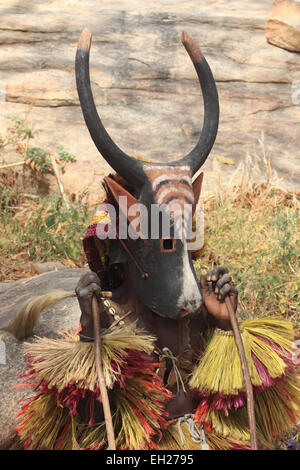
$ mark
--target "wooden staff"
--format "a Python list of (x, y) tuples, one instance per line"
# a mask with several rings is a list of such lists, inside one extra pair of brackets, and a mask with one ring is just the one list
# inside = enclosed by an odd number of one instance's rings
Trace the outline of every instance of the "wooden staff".
[[(109, 401), (108, 395), (103, 374), (102, 365), (102, 352), (100, 332), (100, 311), (98, 303), (96, 296), (92, 296), (92, 309), (94, 325), (95, 349), (95, 360), (99, 386), (101, 395), (104, 414), (106, 428), (107, 434), (108, 446), (108, 450), (116, 450), (115, 438)], [(102, 296), (105, 296), (106, 293), (102, 292)], [(107, 297), (111, 295), (111, 293), (107, 293)]]
[(239, 354), (245, 383), (247, 400), (247, 406), (248, 416), (250, 431), (250, 438), (251, 450), (257, 450), (256, 423), (255, 418), (254, 403), (253, 390), (244, 348), (241, 335), (236, 317), (232, 305), (230, 298), (226, 295), (225, 301), (229, 314), (232, 329)]

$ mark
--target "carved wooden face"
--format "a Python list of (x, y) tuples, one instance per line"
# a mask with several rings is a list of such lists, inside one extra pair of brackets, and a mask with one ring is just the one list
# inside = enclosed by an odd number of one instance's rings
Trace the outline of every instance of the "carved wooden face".
[[(130, 270), (138, 295), (142, 301), (158, 314), (171, 318), (177, 318), (185, 314), (189, 314), (199, 309), (202, 300), (185, 237), (176, 238), (178, 230), (185, 227), (199, 197), (202, 178), (200, 177), (192, 184), (191, 178), (201, 168), (208, 156), (216, 138), (219, 119), (219, 105), (217, 89), (211, 70), (200, 49), (186, 32), (182, 32), (181, 39), (184, 46), (191, 59), (198, 77), (203, 96), (204, 110), (203, 126), (198, 142), (186, 156), (170, 164), (145, 163), (133, 158), (118, 147), (106, 131), (96, 109), (91, 88), (89, 69), (89, 58), (91, 43), (91, 32), (87, 29), (83, 29), (79, 40), (75, 63), (77, 88), (83, 115), (93, 141), (101, 154), (115, 171), (121, 176), (138, 192), (138, 200), (111, 180), (106, 181), (118, 203), (118, 196), (127, 196), (129, 209), (134, 209), (135, 204), (142, 204), (148, 214), (139, 216), (140, 225), (147, 221), (152, 229), (154, 222), (150, 216), (152, 206), (156, 204), (165, 204), (165, 213), (172, 213), (172, 233), (167, 237), (160, 233), (157, 238), (142, 235), (138, 238), (130, 237), (125, 241), (130, 254), (128, 259)], [(136, 221), (134, 212), (126, 214), (126, 220), (130, 226)], [(181, 210), (186, 204), (191, 208), (185, 212)], [(165, 224), (158, 222), (158, 228), (162, 229)], [(148, 276), (141, 277), (141, 271), (146, 272)]]
[[(192, 183), (191, 169), (186, 165), (145, 165), (144, 169), (147, 179), (137, 200), (109, 177), (105, 179), (116, 201), (120, 201), (122, 197), (127, 197), (127, 221), (129, 226), (133, 224), (138, 233), (136, 239), (132, 236), (133, 230), (129, 231), (129, 237), (123, 241), (133, 257), (128, 257), (129, 268), (137, 294), (141, 301), (157, 314), (170, 318), (180, 318), (194, 313), (199, 310), (202, 304), (202, 299), (188, 246), (188, 241), (186, 237), (186, 229), (192, 217), (193, 211), (200, 195), (203, 173)], [(146, 278), (142, 277), (137, 265), (147, 274)], [(120, 213), (125, 208), (120, 207)], [(162, 208), (159, 218), (159, 208)]]

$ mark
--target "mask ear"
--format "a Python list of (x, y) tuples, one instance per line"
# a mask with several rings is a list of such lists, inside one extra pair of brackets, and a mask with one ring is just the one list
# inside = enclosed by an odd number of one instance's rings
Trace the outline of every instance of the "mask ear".
[(194, 215), (200, 196), (201, 192), (202, 184), (204, 173), (202, 172), (196, 179), (193, 183), (194, 200), (193, 211), (193, 215)]
[[(134, 205), (135, 204), (139, 205), (139, 201), (120, 185), (110, 177), (105, 177), (104, 180), (105, 184), (107, 185), (115, 200), (124, 214), (124, 210), (126, 210), (126, 215), (129, 222), (129, 223), (136, 218), (136, 215), (131, 216), (128, 214), (130, 207)], [(124, 205), (123, 200), (121, 206), (120, 203), (120, 196), (128, 198), (127, 199)]]

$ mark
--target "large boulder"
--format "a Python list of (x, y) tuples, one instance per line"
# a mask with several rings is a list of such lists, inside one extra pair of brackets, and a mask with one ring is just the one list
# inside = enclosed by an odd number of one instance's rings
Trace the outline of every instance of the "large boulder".
[[(213, 71), (219, 92), (221, 112), (218, 137), (210, 157), (205, 164), (204, 192), (214, 176), (214, 162), (217, 156), (233, 158), (235, 165), (222, 165), (221, 182), (226, 183), (238, 164), (247, 160), (247, 154), (261, 160), (266, 156), (283, 179), (282, 184), (285, 188), (299, 187), (299, 140), (300, 104), (292, 98), (300, 71), (300, 56), (270, 45), (265, 38), (265, 26), (270, 8), (270, 0), (241, 0), (194, 2), (188, 0), (161, 2), (135, 1), (123, 0), (118, 2), (90, 0), (86, 1), (72, 0), (18, 2), (7, 0), (1, 8), (2, 30), (0, 27), (0, 129), (7, 127), (6, 115), (17, 115), (26, 119), (26, 124), (33, 129), (35, 137), (28, 144), (56, 152), (58, 144), (77, 157), (76, 161), (68, 166), (61, 180), (68, 195), (86, 192), (91, 203), (102, 197), (101, 178), (111, 170), (94, 146), (84, 122), (77, 97), (74, 72), (76, 46), (82, 29), (87, 26), (93, 34), (91, 54), (91, 81), (97, 107), (107, 129), (118, 145), (129, 154), (155, 160), (172, 160), (189, 152), (198, 139), (203, 116), (202, 101), (195, 71), (180, 41), (181, 30), (187, 31), (202, 49)], [(0, 154), (5, 164), (10, 153), (7, 145)]]
[(300, 52), (300, 0), (275, 0), (273, 4), (270, 16), (266, 23), (266, 37), (269, 43), (287, 50), (295, 52)]
[[(16, 415), (21, 405), (18, 401), (31, 395), (28, 388), (13, 388), (16, 384), (25, 383), (19, 376), (27, 370), (23, 354), (23, 347), (24, 341), (19, 341), (7, 333), (0, 332), (0, 447), (12, 433), (16, 424)], [(74, 291), (79, 278), (86, 270), (82, 269), (66, 269), (55, 272), (46, 273), (29, 279), (6, 283), (0, 283), (0, 327), (6, 325), (10, 319), (14, 317), (21, 304), (30, 297), (44, 294), (52, 290), (61, 289), (68, 291)], [(43, 312), (40, 323), (33, 333), (38, 336), (57, 337), (62, 329), (77, 328), (80, 316), (80, 310), (76, 297), (70, 297), (57, 303)], [(36, 341), (34, 336), (24, 340), (28, 342)]]

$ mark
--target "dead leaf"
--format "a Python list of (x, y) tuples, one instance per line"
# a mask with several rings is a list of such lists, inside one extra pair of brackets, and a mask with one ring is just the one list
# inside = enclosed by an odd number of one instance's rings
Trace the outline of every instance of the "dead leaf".
[(19, 142), (16, 148), (16, 151), (21, 154), (25, 153), (24, 152), (24, 147), (25, 149), (24, 145), (23, 145), (20, 143)]
[(25, 251), (21, 252), (20, 252), (11, 256), (10, 259), (14, 261), (15, 260), (20, 256), (25, 257), (23, 256), (28, 256), (28, 253)]
[(15, 274), (14, 278), (15, 277), (17, 279), (25, 278), (30, 277), (33, 275), (29, 272), (24, 272), (26, 273), (21, 273)]
[(77, 267), (75, 263), (72, 260), (68, 259), (64, 259), (60, 262), (62, 262), (62, 264), (70, 268), (75, 268)]
[(219, 155), (215, 155), (217, 156), (215, 158), (222, 163), (225, 164), (231, 165), (235, 165), (235, 161), (233, 159)]
[(290, 281), (288, 284), (287, 289), (286, 287), (285, 293), (288, 294), (293, 286), (293, 281)]

